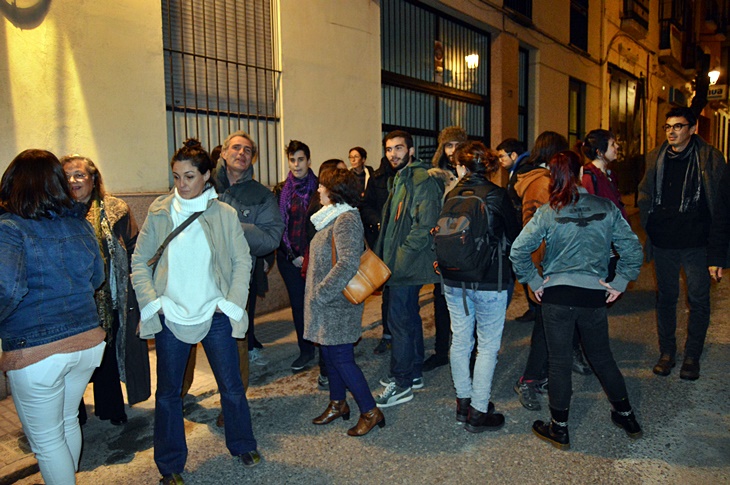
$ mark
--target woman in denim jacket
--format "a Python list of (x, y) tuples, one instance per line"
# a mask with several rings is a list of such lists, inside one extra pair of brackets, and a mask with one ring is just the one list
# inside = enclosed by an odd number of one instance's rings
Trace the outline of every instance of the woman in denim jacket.
[[(175, 185), (173, 193), (159, 198), (152, 203), (137, 240), (136, 250), (132, 258), (132, 280), (141, 311), (140, 337), (156, 339), (157, 377), (154, 436), (154, 459), (166, 485), (184, 483), (181, 476), (187, 457), (181, 393), (184, 374), (191, 346), (202, 342), (221, 394), (222, 409), (225, 416), (225, 432), (226, 444), (231, 454), (239, 457), (245, 467), (255, 466), (260, 460), (251, 424), (250, 413), (240, 373), (236, 338), (244, 338), (248, 324), (245, 308), (251, 271), (251, 259), (248, 246), (235, 209), (217, 200), (217, 193), (210, 180), (213, 163), (198, 141), (190, 139), (174, 154), (171, 164)], [(156, 266), (150, 262), (169, 234), (195, 213), (201, 214), (171, 240), (161, 255)]]
[(91, 227), (84, 219), (85, 207), (74, 202), (61, 165), (53, 153), (32, 149), (20, 153), (11, 163), (0, 181), (0, 203), (6, 212), (0, 216), (0, 335), (3, 352), (0, 358), (0, 370), (7, 372), (17, 412), (46, 484), (74, 484), (82, 443), (82, 437), (78, 420), (78, 407), (90, 377), (102, 360), (105, 333), (99, 326), (93, 292), (104, 282), (104, 269), (99, 247)]

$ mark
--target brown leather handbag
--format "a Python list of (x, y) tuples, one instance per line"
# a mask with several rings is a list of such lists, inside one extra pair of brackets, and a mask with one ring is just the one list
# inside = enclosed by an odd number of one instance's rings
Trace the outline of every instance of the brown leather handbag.
[[(365, 250), (362, 254), (360, 260), (360, 265), (356, 274), (350, 281), (342, 292), (345, 297), (353, 304), (360, 304), (376, 290), (379, 288), (389, 279), (391, 272), (387, 266), (369, 247), (365, 241)], [(332, 237), (332, 266), (336, 265), (336, 255), (334, 235)]]

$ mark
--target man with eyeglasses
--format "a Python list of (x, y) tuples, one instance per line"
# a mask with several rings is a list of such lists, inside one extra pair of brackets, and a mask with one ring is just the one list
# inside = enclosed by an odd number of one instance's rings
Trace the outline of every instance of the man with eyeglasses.
[(530, 156), (530, 152), (526, 150), (524, 143), (514, 138), (507, 138), (500, 143), (496, 148), (498, 152), (499, 162), (500, 166), (508, 172), (509, 176), (507, 186), (505, 187), (516, 211), (521, 214), (521, 209), (522, 201), (515, 191), (514, 186), (517, 181), (518, 170), (522, 167), (522, 162), (527, 160)]
[(647, 233), (646, 251), (648, 259), (654, 258), (658, 293), (656, 306), (659, 343), (661, 356), (652, 371), (657, 375), (668, 376), (676, 363), (676, 314), (679, 291), (680, 269), (686, 273), (687, 297), (690, 309), (683, 364), (680, 370), (680, 379), (697, 380), (700, 374), (700, 360), (710, 319), (710, 289), (711, 277), (708, 267), (722, 267), (726, 261), (724, 251), (708, 251), (708, 243), (715, 228), (717, 214), (716, 205), (720, 199), (726, 199), (729, 188), (720, 184), (727, 170), (723, 154), (695, 134), (697, 119), (691, 108), (679, 107), (667, 112), (664, 128), (667, 140), (647, 155), (645, 175), (639, 187), (638, 205), (641, 213), (641, 222)]

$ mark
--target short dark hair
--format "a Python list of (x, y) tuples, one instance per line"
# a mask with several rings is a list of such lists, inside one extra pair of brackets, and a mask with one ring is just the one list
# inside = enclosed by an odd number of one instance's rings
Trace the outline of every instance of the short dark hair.
[(348, 156), (351, 151), (357, 151), (363, 160), (367, 159), (367, 152), (364, 148), (357, 146), (348, 150)]
[(311, 157), (309, 147), (304, 143), (300, 141), (296, 140), (290, 140), (289, 144), (285, 147), (285, 151), (287, 156), (288, 157), (292, 155), (298, 151), (303, 151), (308, 161)]
[(598, 152), (605, 153), (608, 148), (608, 144), (611, 139), (615, 139), (615, 135), (610, 131), (602, 129), (596, 129), (589, 132), (582, 143), (581, 148), (582, 154), (591, 160), (595, 160), (598, 156)]
[(402, 130), (396, 130), (388, 133), (384, 138), (382, 143), (384, 149), (387, 141), (396, 138), (402, 138), (405, 140), (407, 149), (411, 150), (410, 149), (414, 147), (413, 139), (410, 133)]
[(91, 199), (99, 198), (102, 199), (106, 196), (106, 191), (102, 176), (95, 164), (90, 158), (75, 154), (63, 156), (60, 160), (62, 167), (76, 160), (82, 160), (85, 164), (87, 172), (92, 178), (94, 185), (91, 195)]
[(188, 161), (203, 175), (213, 170), (215, 166), (208, 152), (204, 149), (199, 141), (193, 138), (189, 138), (184, 142), (183, 146), (176, 151), (173, 156), (170, 163), (171, 167), (177, 162)]
[(62, 214), (73, 207), (74, 202), (63, 167), (57, 157), (49, 151), (37, 149), (28, 149), (17, 155), (10, 164), (3, 175), (0, 184), (0, 204), (9, 212), (26, 219), (52, 218), (56, 215)]
[(489, 149), (480, 141), (469, 141), (458, 144), (453, 156), (456, 163), (463, 166), (472, 173), (479, 174), (485, 174), (495, 172), (498, 168), (498, 156), (496, 151)]
[(319, 183), (327, 189), (329, 193), (328, 196), (332, 203), (345, 203), (351, 206), (356, 207), (360, 199), (360, 194), (356, 177), (352, 172), (346, 169), (336, 169), (334, 170), (328, 170), (323, 173), (319, 179)]
[(513, 153), (517, 153), (517, 155), (521, 155), (526, 151), (525, 144), (515, 138), (507, 138), (500, 143), (496, 148), (497, 151), (504, 150), (508, 154)]
[(667, 119), (673, 117), (684, 117), (691, 126), (695, 126), (697, 122), (697, 117), (692, 109), (688, 107), (676, 107), (668, 111), (664, 119)]

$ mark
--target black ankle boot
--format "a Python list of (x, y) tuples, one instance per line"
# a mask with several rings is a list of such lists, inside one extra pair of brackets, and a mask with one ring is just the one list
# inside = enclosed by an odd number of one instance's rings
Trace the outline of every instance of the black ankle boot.
[(480, 433), (484, 431), (494, 431), (500, 429), (504, 424), (505, 419), (503, 415), (495, 412), (495, 408), (493, 403), (489, 401), (487, 413), (480, 412), (472, 406), (469, 407), (469, 414), (468, 419), (464, 427), (466, 431), (473, 433)]
[(532, 428), (534, 434), (539, 438), (551, 444), (555, 447), (561, 450), (569, 450), (570, 446), (567, 421), (568, 419), (569, 410), (557, 410), (550, 408), (552, 418), (550, 422), (546, 423), (540, 420), (534, 422)]
[(619, 401), (612, 401), (611, 403), (613, 408), (611, 412), (611, 420), (616, 426), (622, 428), (631, 439), (638, 439), (643, 436), (643, 432), (630, 405), (628, 398), (626, 398)]
[(471, 398), (456, 398), (456, 421), (462, 423), (466, 423), (468, 419), (469, 408), (471, 403)]

